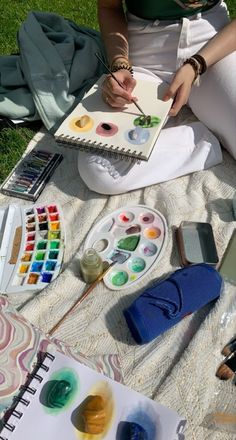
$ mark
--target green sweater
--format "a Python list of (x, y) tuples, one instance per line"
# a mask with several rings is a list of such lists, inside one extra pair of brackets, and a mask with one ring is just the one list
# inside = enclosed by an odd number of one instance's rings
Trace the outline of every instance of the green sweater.
[(219, 0), (187, 0), (189, 1), (179, 0), (126, 0), (126, 4), (128, 11), (137, 16), (141, 18), (152, 20), (173, 20), (193, 15), (199, 12), (208, 10), (218, 3)]

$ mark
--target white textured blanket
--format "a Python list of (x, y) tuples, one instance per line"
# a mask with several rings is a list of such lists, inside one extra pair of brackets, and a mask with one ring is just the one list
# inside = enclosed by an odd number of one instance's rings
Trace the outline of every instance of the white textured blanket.
[[(64, 160), (54, 174), (38, 200), (37, 204), (56, 201), (62, 208), (66, 230), (66, 245), (64, 269), (58, 278), (47, 288), (34, 297), (10, 296), (10, 301), (33, 323), (47, 332), (70, 307), (81, 294), (85, 286), (79, 276), (79, 259), (83, 250), (83, 243), (89, 230), (97, 220), (121, 206), (132, 204), (144, 204), (160, 211), (166, 218), (169, 230), (169, 237), (165, 254), (157, 266), (139, 286), (119, 291), (110, 291), (101, 282), (91, 294), (71, 315), (57, 331), (56, 336), (84, 354), (89, 355), (108, 353), (115, 353), (119, 354), (125, 384), (176, 410), (187, 419), (186, 440), (234, 440), (236, 435), (209, 430), (200, 426), (213, 396), (219, 389), (219, 381), (215, 376), (215, 371), (222, 358), (220, 351), (222, 347), (236, 332), (236, 288), (227, 284), (221, 298), (214, 307), (207, 307), (184, 320), (159, 338), (147, 345), (139, 346), (133, 341), (125, 322), (122, 311), (141, 293), (149, 281), (163, 276), (180, 267), (173, 230), (183, 220), (206, 221), (212, 224), (219, 256), (222, 256), (236, 223), (233, 218), (232, 201), (236, 185), (236, 163), (228, 154), (224, 152), (224, 162), (208, 171), (204, 171), (119, 196), (102, 196), (88, 190), (78, 175), (77, 166), (77, 152), (58, 147), (50, 134), (40, 131), (30, 143), (29, 149), (37, 145), (46, 149), (60, 151), (64, 154)], [(14, 202), (24, 204), (28, 202), (0, 195), (0, 204), (4, 205)], [(227, 311), (232, 311), (232, 319), (228, 320)]]

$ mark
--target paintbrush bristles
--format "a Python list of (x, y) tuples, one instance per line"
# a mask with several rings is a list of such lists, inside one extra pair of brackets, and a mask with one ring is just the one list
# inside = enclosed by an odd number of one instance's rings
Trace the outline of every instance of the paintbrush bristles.
[(236, 338), (234, 337), (230, 342), (226, 344), (222, 350), (222, 354), (226, 356), (227, 356), (235, 351), (236, 351)]
[(216, 375), (219, 379), (224, 380), (228, 380), (234, 377), (234, 373), (227, 365), (223, 363), (217, 370)]

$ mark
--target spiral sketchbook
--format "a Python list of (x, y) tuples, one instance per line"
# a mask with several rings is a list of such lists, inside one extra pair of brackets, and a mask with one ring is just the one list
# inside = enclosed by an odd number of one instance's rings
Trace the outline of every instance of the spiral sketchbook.
[(81, 439), (88, 440), (129, 440), (136, 438), (147, 440), (174, 440), (178, 438), (184, 439), (183, 431), (186, 422), (176, 412), (165, 407), (94, 370), (59, 352), (55, 354), (49, 353), (39, 353), (39, 360), (28, 380), (17, 397), (8, 417), (0, 434), (0, 440), (50, 440), (54, 439), (71, 440)]
[(149, 79), (137, 79), (137, 83), (133, 93), (138, 99), (138, 103), (147, 117), (145, 119), (134, 104), (127, 105), (124, 109), (115, 109), (103, 101), (101, 93), (101, 85), (104, 79), (104, 74), (97, 82), (85, 95), (82, 100), (66, 118), (62, 123), (54, 135), (57, 142), (65, 146), (98, 153), (104, 155), (113, 155), (121, 157), (130, 157), (139, 160), (148, 160), (150, 156), (160, 132), (165, 122), (172, 103), (171, 99), (165, 103), (162, 99), (166, 87), (163, 83), (159, 84), (151, 78)]

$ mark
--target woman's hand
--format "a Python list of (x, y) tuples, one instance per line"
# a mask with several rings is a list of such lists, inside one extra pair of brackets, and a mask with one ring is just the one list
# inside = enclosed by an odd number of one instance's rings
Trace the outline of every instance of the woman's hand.
[(172, 116), (176, 116), (184, 104), (185, 105), (188, 101), (191, 90), (191, 88), (195, 78), (195, 72), (193, 68), (190, 64), (185, 64), (177, 70), (172, 82), (170, 85), (163, 98), (164, 101), (167, 101), (171, 98), (173, 98), (173, 104), (169, 113)]
[(111, 75), (107, 75), (102, 85), (102, 96), (104, 101), (111, 106), (117, 108), (122, 108), (126, 105), (131, 103), (133, 99), (134, 100), (138, 99), (131, 95), (136, 84), (136, 81), (128, 70), (123, 69), (114, 73), (114, 75), (117, 79), (122, 85), (123, 87), (120, 86)]

